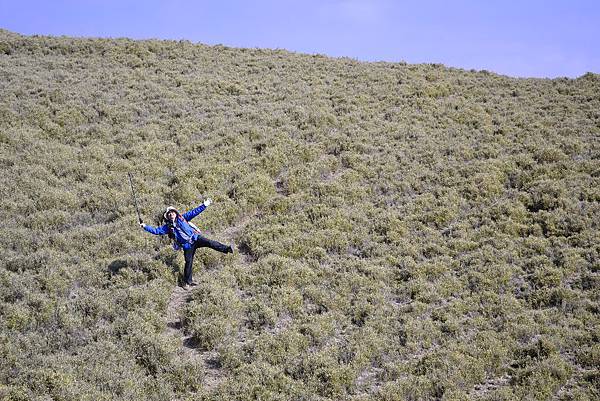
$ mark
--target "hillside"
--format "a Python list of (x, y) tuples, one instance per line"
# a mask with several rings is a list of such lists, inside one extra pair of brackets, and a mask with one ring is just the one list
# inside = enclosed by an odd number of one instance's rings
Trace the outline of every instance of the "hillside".
[[(587, 74), (577, 79), (516, 79), (482, 71), (467, 71), (436, 65), (368, 63), (270, 50), (211, 47), (187, 42), (27, 37), (0, 30), (0, 249), (0, 399), (5, 400), (464, 400), (587, 400), (600, 398), (600, 75)], [(193, 221), (211, 238), (239, 245), (234, 256), (206, 250), (195, 255), (196, 288), (183, 294), (176, 286), (184, 257), (172, 250), (168, 239), (153, 236), (139, 229), (126, 173), (132, 172), (144, 219), (155, 226), (167, 204), (187, 211), (209, 196), (215, 203)]]

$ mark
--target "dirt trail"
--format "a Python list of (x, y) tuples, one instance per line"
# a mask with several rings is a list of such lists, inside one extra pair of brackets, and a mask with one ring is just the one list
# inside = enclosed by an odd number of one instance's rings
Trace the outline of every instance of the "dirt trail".
[[(186, 303), (190, 300), (194, 289), (186, 290), (179, 286), (175, 286), (172, 293), (167, 307), (166, 316), (167, 324), (166, 333), (179, 338), (181, 344), (179, 356), (182, 362), (191, 361), (200, 364), (204, 369), (205, 375), (203, 381), (203, 385), (206, 392), (211, 393), (225, 379), (225, 375), (219, 365), (217, 352), (213, 351), (199, 351), (197, 344), (194, 341), (193, 336), (186, 334), (183, 322), (183, 318)], [(224, 231), (218, 238), (238, 239), (241, 232), (249, 223), (255, 215), (251, 215), (244, 218)], [(242, 255), (241, 259), (243, 263), (249, 263), (249, 257), (244, 250), (239, 248), (234, 251), (236, 256)], [(203, 274), (211, 274), (204, 270)]]
[(206, 351), (205, 352), (199, 351), (197, 345), (194, 341), (192, 336), (185, 333), (182, 318), (185, 306), (191, 297), (192, 291), (183, 289), (182, 287), (175, 286), (171, 295), (167, 309), (166, 315), (167, 323), (166, 330), (167, 334), (172, 335), (179, 338), (181, 346), (180, 351), (178, 355), (182, 362), (186, 362), (191, 361), (200, 364), (204, 369), (205, 375), (203, 380), (203, 384), (206, 391), (210, 392), (216, 388), (224, 378), (224, 376), (217, 362), (217, 353)]

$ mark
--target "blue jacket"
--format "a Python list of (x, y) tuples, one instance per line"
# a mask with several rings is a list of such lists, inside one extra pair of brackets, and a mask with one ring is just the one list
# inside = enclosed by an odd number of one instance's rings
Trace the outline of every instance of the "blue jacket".
[(187, 212), (182, 215), (178, 215), (174, 224), (168, 223), (159, 227), (154, 227), (147, 225), (144, 226), (144, 230), (155, 235), (164, 235), (172, 232), (175, 238), (174, 248), (177, 249), (181, 248), (186, 249), (191, 248), (193, 244), (199, 236), (200, 234), (189, 225), (187, 221), (191, 220), (207, 208), (202, 203), (201, 205)]

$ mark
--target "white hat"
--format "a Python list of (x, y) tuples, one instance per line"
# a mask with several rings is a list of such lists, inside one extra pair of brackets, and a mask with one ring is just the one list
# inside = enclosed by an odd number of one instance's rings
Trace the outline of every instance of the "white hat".
[(170, 206), (168, 207), (167, 207), (166, 211), (165, 211), (163, 216), (166, 221), (168, 219), (167, 216), (167, 215), (170, 211), (174, 211), (176, 214), (180, 214), (179, 213), (175, 207), (171, 206)]

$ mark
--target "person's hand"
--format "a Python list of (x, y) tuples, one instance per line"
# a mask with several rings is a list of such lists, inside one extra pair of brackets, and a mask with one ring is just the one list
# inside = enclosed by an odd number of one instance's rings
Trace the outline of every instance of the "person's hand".
[(139, 225), (142, 229), (145, 228), (146, 225), (142, 222), (140, 222)]
[(210, 198), (206, 198), (208, 199), (204, 200), (203, 205), (206, 207), (210, 206), (212, 204), (212, 200)]

